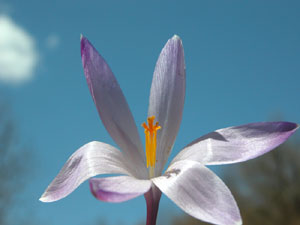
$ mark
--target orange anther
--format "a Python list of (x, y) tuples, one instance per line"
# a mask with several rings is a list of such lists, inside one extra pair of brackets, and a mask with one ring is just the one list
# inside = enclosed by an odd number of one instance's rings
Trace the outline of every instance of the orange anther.
[(141, 124), (143, 125), (141, 126), (144, 127), (145, 131), (145, 141), (146, 149), (147, 167), (149, 167), (149, 164), (152, 168), (153, 167), (155, 166), (156, 156), (156, 146), (157, 130), (161, 129), (161, 128), (158, 124), (158, 122), (155, 123), (155, 126), (153, 123), (155, 119), (155, 116), (147, 117), (148, 127), (146, 123)]

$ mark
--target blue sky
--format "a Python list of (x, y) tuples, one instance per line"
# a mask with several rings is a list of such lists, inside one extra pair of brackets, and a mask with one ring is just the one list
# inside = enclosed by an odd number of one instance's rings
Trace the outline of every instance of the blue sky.
[[(0, 0), (0, 15), (25, 32), (30, 41), (24, 41), (27, 55), (11, 62), (16, 63), (12, 69), (2, 73), (0, 68), (0, 91), (10, 101), (22, 141), (34, 146), (34, 174), (28, 178), (30, 183), (23, 196), (26, 206), (42, 224), (69, 225), (91, 224), (97, 220), (102, 220), (109, 224), (132, 224), (145, 219), (145, 205), (143, 197), (120, 204), (110, 204), (97, 201), (89, 192), (88, 183), (84, 184), (68, 197), (57, 202), (45, 204), (37, 200), (71, 154), (85, 143), (96, 140), (114, 144), (98, 117), (83, 74), (80, 55), (80, 33), (84, 34), (93, 44), (107, 61), (118, 80), (129, 104), (138, 126), (146, 120), (149, 93), (154, 67), (160, 51), (168, 39), (177, 34), (182, 38), (185, 52), (187, 79), (187, 91), (182, 124), (174, 147), (172, 156), (188, 143), (206, 133), (220, 128), (252, 122), (273, 120), (277, 118), (300, 123), (299, 85), (300, 81), (300, 25), (300, 1), (173, 1), (169, 0), (163, 1), (70, 1), (32, 1)], [(171, 213), (177, 214), (182, 212), (165, 196), (160, 203), (159, 220)], [(23, 63), (22, 59), (30, 60)], [(14, 75), (16, 79), (9, 79)], [(140, 133), (143, 138), (142, 127)]]

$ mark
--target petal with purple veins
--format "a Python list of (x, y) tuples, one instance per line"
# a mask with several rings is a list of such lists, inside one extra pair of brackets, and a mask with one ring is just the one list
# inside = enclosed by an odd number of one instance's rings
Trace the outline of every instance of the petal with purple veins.
[(44, 202), (53, 202), (65, 197), (75, 190), (81, 183), (90, 178), (97, 175), (104, 174), (125, 174), (132, 175), (131, 163), (126, 160), (121, 152), (112, 146), (104, 143), (98, 142), (90, 142), (79, 149), (70, 157), (63, 167), (59, 173), (51, 183), (43, 194), (40, 200)]
[(143, 149), (136, 125), (126, 100), (114, 75), (108, 65), (103, 58), (85, 37), (81, 37), (81, 54), (84, 71), (91, 94), (101, 119), (108, 132), (114, 140), (130, 159), (138, 166), (145, 176), (147, 175)]
[(153, 183), (169, 198), (183, 210), (190, 215), (200, 220), (211, 223), (221, 225), (237, 225), (242, 223), (239, 210), (235, 201), (230, 191), (220, 178), (219, 178), (209, 169), (197, 162), (187, 160), (175, 162), (168, 168), (164, 175), (152, 179)]
[(194, 141), (188, 145), (174, 158), (172, 162), (183, 160), (190, 160), (197, 161), (203, 164), (209, 165), (213, 165), (235, 163), (245, 161), (259, 156), (266, 153), (275, 148), (287, 140), (299, 127), (297, 124), (288, 122), (262, 122), (258, 123), (252, 123), (239, 126), (220, 129), (206, 135)]
[(152, 82), (149, 102), (148, 117), (155, 116), (162, 129), (158, 131), (157, 142), (157, 159), (156, 174), (160, 174), (166, 162), (174, 144), (179, 128), (181, 122), (185, 95), (185, 67), (183, 46), (180, 38), (176, 35), (168, 41), (162, 50), (156, 64)]

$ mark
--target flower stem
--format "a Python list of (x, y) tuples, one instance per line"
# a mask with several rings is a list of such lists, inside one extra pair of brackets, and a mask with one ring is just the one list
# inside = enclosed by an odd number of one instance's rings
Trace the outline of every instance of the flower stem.
[(144, 194), (146, 202), (147, 208), (147, 218), (146, 225), (156, 225), (157, 213), (158, 213), (159, 203), (161, 195), (161, 191), (155, 186), (153, 184), (149, 191), (145, 194)]

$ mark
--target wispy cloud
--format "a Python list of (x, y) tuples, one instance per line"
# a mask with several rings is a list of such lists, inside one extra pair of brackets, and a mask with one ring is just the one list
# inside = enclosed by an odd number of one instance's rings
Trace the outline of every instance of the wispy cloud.
[(60, 37), (56, 34), (50, 34), (46, 39), (46, 47), (50, 49), (54, 49), (58, 47), (60, 43)]
[(9, 84), (19, 84), (24, 82), (32, 78), (38, 61), (38, 54), (34, 38), (26, 31), (20, 26), (15, 23), (11, 18), (6, 15), (0, 15), (0, 77), (0, 81)]

